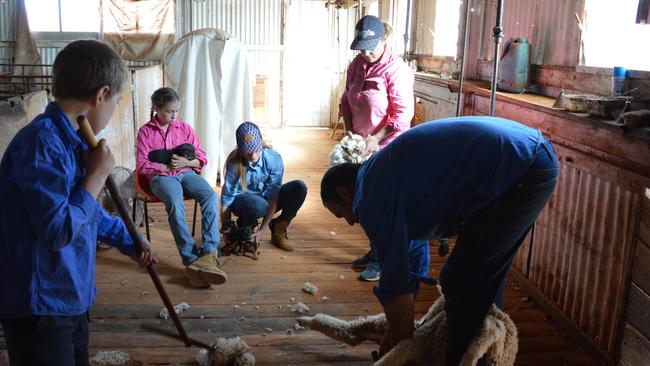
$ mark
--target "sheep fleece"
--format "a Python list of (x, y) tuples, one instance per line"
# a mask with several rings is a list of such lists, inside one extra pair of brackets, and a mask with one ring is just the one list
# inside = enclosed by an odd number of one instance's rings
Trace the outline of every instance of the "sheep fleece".
[[(444, 310), (444, 297), (440, 296), (429, 309), (422, 319), (418, 323), (422, 324), (415, 329), (412, 338), (401, 341), (389, 352), (373, 365), (375, 366), (395, 366), (413, 364), (431, 366), (444, 365), (446, 344), (446, 316)], [(517, 328), (509, 316), (493, 304), (479, 334), (470, 345), (459, 365), (464, 366), (476, 365), (477, 361), (487, 352), (489, 366), (513, 366), (518, 349), (518, 341)], [(386, 319), (384, 314), (373, 315), (349, 321), (341, 320), (325, 314), (318, 314), (312, 317), (301, 317), (296, 320), (301, 325), (316, 330), (332, 338), (353, 346), (367, 340), (380, 343), (386, 329)]]

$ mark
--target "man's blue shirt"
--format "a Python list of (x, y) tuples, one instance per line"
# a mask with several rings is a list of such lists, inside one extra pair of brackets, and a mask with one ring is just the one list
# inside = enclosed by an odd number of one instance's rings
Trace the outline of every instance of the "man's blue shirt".
[(539, 131), (505, 119), (489, 117), (461, 117), (430, 122), (407, 131), (363, 164), (358, 172), (353, 211), (367, 234), (376, 253), (381, 267), (381, 278), (375, 293), (382, 303), (390, 302), (395, 295), (415, 292), (418, 279), (409, 269), (409, 240), (445, 238), (456, 233), (458, 223), (469, 215), (486, 206), (513, 185), (527, 170), (543, 137)]
[(5, 152), (0, 165), (0, 301), (0, 318), (14, 318), (32, 315), (76, 315), (86, 312), (93, 303), (96, 291), (94, 281), (96, 244), (97, 238), (116, 247), (123, 253), (129, 255), (134, 253), (133, 243), (121, 219), (108, 215), (88, 192), (80, 186), (86, 174), (82, 160), (82, 152), (87, 150), (87, 146), (73, 128), (71, 123), (55, 103), (50, 103), (43, 114), (17, 133)]
[(223, 208), (231, 205), (236, 195), (243, 193), (259, 195), (269, 200), (277, 200), (282, 183), (284, 168), (283, 162), (279, 153), (275, 150), (271, 148), (264, 148), (258, 162), (254, 164), (246, 162), (246, 192), (243, 191), (240, 184), (239, 169), (235, 164), (231, 164), (226, 167), (226, 179), (222, 191), (221, 200)]

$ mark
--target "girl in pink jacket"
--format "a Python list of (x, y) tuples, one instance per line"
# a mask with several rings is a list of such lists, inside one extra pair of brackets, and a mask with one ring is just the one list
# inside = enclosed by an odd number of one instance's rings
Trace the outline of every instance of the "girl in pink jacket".
[[(219, 266), (218, 258), (220, 239), (218, 230), (219, 220), (218, 199), (213, 189), (199, 174), (207, 162), (206, 156), (193, 129), (189, 124), (177, 119), (180, 106), (180, 97), (172, 88), (164, 87), (155, 91), (151, 98), (152, 105), (151, 120), (140, 128), (137, 138), (137, 175), (143, 175), (148, 179), (151, 193), (164, 203), (170, 227), (180, 255), (186, 268), (186, 275), (192, 285), (199, 287), (207, 287), (211, 284), (220, 284), (226, 281), (226, 274)], [(185, 218), (184, 195), (200, 202), (202, 218), (201, 226), (202, 232), (202, 242), (200, 246), (196, 245), (189, 231)]]

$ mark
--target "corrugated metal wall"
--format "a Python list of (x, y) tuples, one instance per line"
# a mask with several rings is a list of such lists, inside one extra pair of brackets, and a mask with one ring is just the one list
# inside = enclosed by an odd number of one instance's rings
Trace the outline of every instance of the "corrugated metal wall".
[[(582, 15), (585, 0), (568, 1), (564, 0), (517, 0), (515, 1), (505, 1), (503, 24), (505, 40), (514, 37), (526, 37), (532, 45), (531, 62), (535, 64), (566, 66), (573, 66), (578, 65), (581, 40), (581, 32), (574, 14)], [(484, 16), (483, 40), (480, 59), (491, 60), (494, 52), (494, 42), (492, 36), (492, 29), (495, 25), (496, 9), (496, 0), (481, 0), (485, 9)], [(480, 30), (471, 30), (477, 34)]]
[[(578, 163), (568, 163), (563, 158), (555, 193), (549, 204), (538, 219), (535, 226), (530, 273), (527, 274), (530, 281), (538, 288), (605, 352), (612, 353), (615, 347), (616, 335), (620, 325), (627, 261), (631, 251), (635, 212), (638, 207), (638, 193), (634, 193), (618, 184), (606, 181), (590, 173)], [(517, 269), (526, 274), (526, 264), (529, 251), (529, 238), (519, 252), (514, 264)], [(574, 152), (556, 145), (559, 156), (573, 156)]]
[[(5, 1), (0, 1), (0, 64), (7, 63), (12, 63), (13, 61), (15, 34), (16, 4), (16, 0), (7, 0)], [(0, 67), (0, 72), (11, 72), (12, 70), (7, 67)]]
[(15, 22), (16, 18), (16, 14), (17, 0), (5, 0), (0, 2), (0, 41), (15, 41), (15, 30), (16, 26)]
[(265, 90), (268, 121), (257, 122), (270, 122), (275, 125), (279, 125), (281, 118), (280, 105), (282, 60), (284, 48), (281, 42), (281, 23), (283, 0), (178, 0), (177, 5), (177, 29), (182, 29), (187, 32), (204, 28), (214, 28), (226, 31), (241, 41), (248, 50), (249, 58), (249, 63), (253, 72), (264, 81)]
[(234, 35), (245, 45), (280, 45), (280, 22), (282, 2), (278, 0), (204, 0), (192, 2), (192, 29), (213, 28), (224, 30)]

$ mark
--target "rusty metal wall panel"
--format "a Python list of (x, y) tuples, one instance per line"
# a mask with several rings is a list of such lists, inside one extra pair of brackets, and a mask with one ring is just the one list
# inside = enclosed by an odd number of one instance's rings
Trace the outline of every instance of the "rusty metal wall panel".
[[(624, 292), (627, 254), (632, 244), (634, 213), (638, 204), (638, 194), (588, 173), (577, 166), (561, 163), (561, 169), (556, 190), (548, 206), (537, 220), (533, 241), (531, 271), (528, 278), (536, 286), (602, 349), (609, 353), (614, 351), (616, 332), (620, 324), (621, 299)], [(514, 264), (524, 275), (528, 249), (525, 242)], [(556, 147), (561, 156), (565, 149)]]
[[(504, 41), (512, 37), (527, 37), (531, 45), (531, 63), (536, 64), (567, 66), (573, 66), (578, 65), (581, 35), (575, 15), (583, 12), (585, 0), (570, 1), (566, 0), (518, 0), (516, 1), (505, 1), (503, 22), (504, 34)], [(495, 25), (495, 16), (496, 0), (481, 0), (486, 9), (483, 13), (484, 18), (482, 59), (491, 60), (494, 51), (494, 42), (492, 36), (492, 29)], [(478, 47), (477, 38), (472, 46)]]

